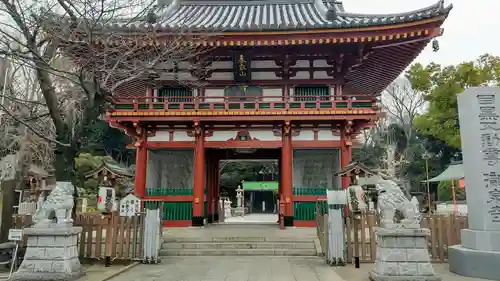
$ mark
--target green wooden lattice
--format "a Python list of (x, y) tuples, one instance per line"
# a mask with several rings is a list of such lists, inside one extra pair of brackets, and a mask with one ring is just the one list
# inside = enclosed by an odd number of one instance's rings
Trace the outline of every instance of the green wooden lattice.
[[(158, 97), (164, 97), (167, 99), (159, 98), (158, 101), (160, 102), (179, 103), (193, 102), (193, 93), (191, 89), (184, 87), (165, 87), (158, 89), (157, 93)], [(179, 105), (171, 107), (169, 103), (169, 108), (167, 109), (180, 109), (176, 107), (178, 106), (181, 107)], [(174, 98), (167, 98), (169, 97), (176, 97)], [(182, 98), (182, 97), (186, 97), (187, 98)]]
[(320, 97), (321, 102), (322, 101), (326, 101), (330, 99), (330, 90), (328, 86), (298, 86), (294, 88), (294, 100), (297, 101), (316, 101), (317, 97)]

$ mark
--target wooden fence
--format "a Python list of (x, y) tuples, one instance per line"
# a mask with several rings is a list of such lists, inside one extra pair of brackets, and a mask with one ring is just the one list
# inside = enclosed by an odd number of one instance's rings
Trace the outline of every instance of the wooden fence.
[[(102, 259), (109, 257), (113, 260), (138, 260), (142, 259), (143, 253), (143, 247), (142, 247), (144, 231), (143, 223), (144, 225), (145, 214), (141, 213), (133, 217), (121, 217), (117, 215), (109, 216), (93, 213), (79, 214), (74, 225), (82, 227), (82, 232), (79, 236), (78, 243), (79, 257), (89, 259)], [(14, 228), (20, 229), (31, 226), (31, 215), (14, 215), (13, 220)], [(26, 236), (21, 245), (26, 244)]]
[[(447, 262), (447, 250), (449, 246), (457, 245), (461, 243), (460, 234), (460, 230), (468, 227), (467, 217), (446, 215), (434, 215), (430, 217), (424, 217), (421, 223), (422, 227), (430, 229), (431, 234), (428, 240), (429, 251), (432, 262)], [(371, 263), (375, 261), (376, 248), (375, 229), (378, 225), (378, 219), (375, 214), (370, 213), (362, 216), (357, 233), (359, 242), (358, 253), (361, 262), (367, 263)], [(353, 228), (353, 220), (348, 217), (344, 226), (345, 227), (346, 241), (348, 241), (347, 254), (347, 261), (351, 261), (355, 255), (354, 235), (356, 231)], [(318, 224), (317, 229), (318, 235), (321, 245), (327, 245), (327, 235), (325, 234), (327, 225), (327, 216), (320, 214), (317, 219)], [(323, 248), (325, 253), (327, 249)]]

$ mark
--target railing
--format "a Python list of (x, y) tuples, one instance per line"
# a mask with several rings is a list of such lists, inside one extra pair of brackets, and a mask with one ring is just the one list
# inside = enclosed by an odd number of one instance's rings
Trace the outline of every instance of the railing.
[[(428, 240), (429, 255), (432, 262), (446, 262), (448, 258), (448, 247), (461, 243), (460, 230), (468, 227), (468, 222), (467, 217), (460, 216), (444, 215), (433, 215), (430, 217), (424, 217), (421, 222), (421, 227), (430, 229), (431, 234)], [(356, 256), (360, 257), (360, 262), (365, 263), (374, 263), (376, 256), (376, 249), (375, 228), (378, 227), (378, 218), (376, 214), (372, 213), (367, 213), (362, 216), (360, 221), (359, 228), (355, 230), (353, 220), (350, 216), (345, 218), (344, 231), (347, 244), (346, 251), (346, 261), (349, 262)], [(327, 254), (329, 241), (328, 240), (328, 224), (324, 217), (328, 218), (318, 207), (318, 211), (316, 215), (317, 229), (317, 235), (322, 247), (323, 252)], [(359, 243), (358, 248), (355, 244), (355, 236), (358, 235), (357, 243)], [(359, 253), (354, 252), (357, 249)]]
[[(105, 258), (105, 254), (109, 252), (111, 259), (126, 260), (141, 260), (143, 255), (143, 247), (142, 247), (144, 232), (144, 225), (145, 214), (141, 213), (133, 217), (127, 217), (113, 216), (111, 220), (103, 217), (100, 213), (87, 213), (78, 215), (75, 222), (75, 225), (82, 227), (82, 232), (79, 237), (78, 244), (79, 257), (89, 259), (101, 259)], [(20, 229), (31, 227), (32, 215), (13, 215), (13, 228)], [(26, 245), (26, 235), (21, 242), (23, 246)]]
[(323, 209), (319, 203), (320, 201), (323, 202), (327, 200), (318, 200), (318, 204), (316, 206), (316, 226), (317, 236), (319, 240), (323, 254), (326, 256), (327, 251), (328, 247), (327, 242), (328, 244), (328, 213)]
[(236, 110), (253, 111), (263, 111), (270, 110), (274, 111), (295, 110), (317, 110), (340, 109), (372, 109), (376, 108), (376, 102), (372, 99), (364, 99), (358, 96), (301, 96), (259, 96), (255, 97), (235, 96), (226, 97), (216, 96), (188, 97), (183, 96), (157, 97), (153, 97), (115, 98), (115, 111), (201, 111), (205, 110), (212, 111), (232, 111)]

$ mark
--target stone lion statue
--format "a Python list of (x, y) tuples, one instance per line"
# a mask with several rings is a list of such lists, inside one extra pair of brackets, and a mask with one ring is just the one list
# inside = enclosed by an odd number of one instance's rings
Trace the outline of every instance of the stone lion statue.
[[(400, 187), (392, 180), (382, 180), (376, 183), (376, 188), (378, 195), (378, 211), (381, 217), (381, 226), (386, 228), (397, 227), (419, 227), (420, 225), (421, 216), (417, 206), (409, 200), (403, 193)], [(397, 210), (403, 217), (400, 223), (394, 224), (394, 217)]]
[[(38, 202), (37, 211), (35, 214), (34, 219), (35, 227), (40, 226), (47, 226), (55, 222), (58, 226), (69, 225), (73, 223), (71, 216), (72, 209), (74, 204), (73, 199), (74, 187), (71, 182), (57, 182), (54, 188), (46, 198), (40, 197)], [(56, 221), (51, 218), (53, 213)]]

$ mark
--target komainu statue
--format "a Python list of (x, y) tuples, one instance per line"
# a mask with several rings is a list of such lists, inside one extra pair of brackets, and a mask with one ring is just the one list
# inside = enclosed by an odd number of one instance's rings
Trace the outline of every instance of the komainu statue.
[[(40, 197), (38, 204), (37, 211), (34, 217), (34, 227), (46, 227), (56, 222), (56, 226), (63, 226), (72, 225), (73, 221), (71, 217), (72, 208), (74, 204), (73, 199), (74, 187), (71, 182), (57, 182), (54, 188), (46, 198)], [(55, 221), (51, 218), (54, 213)]]
[[(417, 206), (413, 203), (409, 201), (400, 188), (393, 180), (382, 180), (376, 183), (376, 187), (378, 194), (378, 211), (381, 217), (380, 223), (382, 227), (389, 228), (399, 227), (408, 228), (420, 227), (421, 216)], [(397, 211), (403, 216), (403, 218), (400, 223), (394, 223), (394, 217)]]

